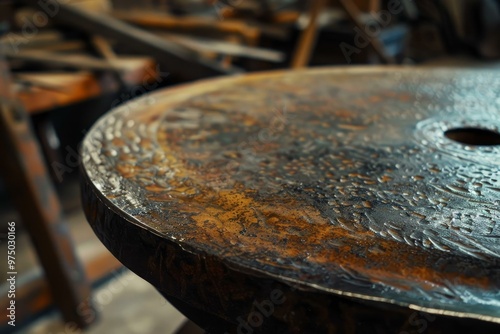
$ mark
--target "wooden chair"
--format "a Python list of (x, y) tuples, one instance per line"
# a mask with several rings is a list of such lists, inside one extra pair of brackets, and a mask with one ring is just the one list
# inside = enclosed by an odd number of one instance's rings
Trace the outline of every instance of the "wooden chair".
[[(0, 166), (1, 174), (35, 248), (39, 259), (44, 270), (53, 299), (61, 312), (65, 321), (73, 323), (78, 328), (85, 328), (94, 321), (96, 317), (88, 317), (87, 314), (95, 314), (90, 301), (90, 285), (86, 279), (84, 270), (76, 255), (71, 238), (67, 230), (59, 201), (44, 164), (39, 146), (34, 136), (29, 117), (25, 109), (14, 97), (6, 62), (0, 58), (0, 155), (4, 158)], [(21, 317), (21, 313), (30, 311), (30, 305), (20, 305), (18, 298), (16, 318)]]

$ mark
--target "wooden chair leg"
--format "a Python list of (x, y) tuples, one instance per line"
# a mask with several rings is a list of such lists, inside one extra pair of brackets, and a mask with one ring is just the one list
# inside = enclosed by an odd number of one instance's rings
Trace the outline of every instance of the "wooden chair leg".
[[(38, 141), (44, 161), (49, 162), (58, 161), (62, 161), (59, 144), (55, 130), (48, 114), (42, 114), (37, 117), (38, 118), (33, 124), (35, 137)], [(61, 182), (60, 177), (55, 172), (53, 168), (49, 168), (48, 170), (50, 178), (56, 182)], [(53, 142), (55, 138), (56, 142)]]
[(327, 0), (316, 0), (311, 3), (309, 15), (309, 22), (307, 26), (300, 36), (295, 50), (293, 56), (292, 60), (291, 67), (295, 69), (304, 67), (308, 65), (314, 48), (316, 44), (316, 42), (318, 31), (318, 27), (317, 22), (319, 15), (324, 7), (326, 6)]
[(33, 134), (28, 114), (20, 105), (14, 102), (10, 88), (10, 80), (5, 62), (0, 59), (0, 154), (1, 158), (0, 169), (8, 190), (21, 216), (24, 226), (29, 234), (45, 273), (54, 301), (61, 311), (65, 321), (72, 322), (81, 328), (85, 327), (95, 320), (94, 313), (90, 301), (90, 286), (86, 280), (84, 272), (77, 258), (68, 232), (63, 220), (61, 206), (42, 159), (39, 146)]
[[(364, 31), (365, 26), (361, 20), (361, 12), (352, 0), (339, 0), (340, 4), (344, 10), (347, 14), (352, 23), (362, 31)], [(384, 64), (395, 64), (396, 62), (393, 57), (392, 57), (385, 52), (384, 47), (382, 43), (379, 38), (375, 36), (375, 37), (369, 39), (370, 45), (375, 52)]]

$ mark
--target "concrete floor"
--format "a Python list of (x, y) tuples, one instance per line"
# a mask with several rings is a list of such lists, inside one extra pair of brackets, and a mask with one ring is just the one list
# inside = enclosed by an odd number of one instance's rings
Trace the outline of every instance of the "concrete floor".
[(78, 333), (87, 334), (146, 334), (175, 333), (184, 323), (186, 319), (171, 305), (148, 283), (126, 269), (125, 272), (114, 274), (110, 281), (94, 291), (93, 298), (94, 304), (99, 313), (99, 319), (95, 324), (85, 331), (76, 330), (63, 322), (57, 312), (53, 312), (37, 321), (24, 330), (18, 331), (18, 333), (29, 334), (74, 334)]

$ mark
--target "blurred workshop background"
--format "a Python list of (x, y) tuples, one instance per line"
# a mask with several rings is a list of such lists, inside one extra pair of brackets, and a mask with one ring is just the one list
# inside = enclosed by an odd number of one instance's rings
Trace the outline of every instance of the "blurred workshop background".
[[(79, 144), (92, 123), (110, 109), (139, 96), (158, 89), (210, 77), (260, 71), (318, 66), (395, 65), (474, 67), (498, 67), (500, 52), (500, 1), (491, 0), (206, 0), (0, 0), (0, 151), (1, 155), (0, 198), (0, 249), (2, 268), (7, 268), (7, 222), (16, 222), (16, 270), (17, 274), (15, 327), (9, 326), (7, 269), (0, 272), (0, 333), (85, 333), (195, 333), (200, 330), (185, 325), (185, 318), (171, 306), (148, 284), (123, 267), (95, 237), (82, 212), (79, 194)], [(92, 302), (94, 309), (86, 308)]]

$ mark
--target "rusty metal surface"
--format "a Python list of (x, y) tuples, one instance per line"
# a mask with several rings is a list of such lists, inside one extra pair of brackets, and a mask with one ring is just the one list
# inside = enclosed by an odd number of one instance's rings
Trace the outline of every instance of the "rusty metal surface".
[[(255, 289), (259, 280), (328, 298), (343, 298), (448, 315), (500, 323), (500, 145), (466, 145), (446, 137), (446, 131), (459, 128), (480, 128), (492, 131), (482, 144), (493, 144), (500, 127), (500, 83), (495, 72), (391, 68), (327, 69), (263, 74), (208, 81), (156, 93), (120, 107), (101, 119), (87, 136), (83, 146), (83, 200), (88, 219), (101, 240), (126, 265), (164, 292), (196, 308), (210, 307), (212, 314), (231, 314), (232, 307), (246, 298), (229, 288), (238, 284)], [(231, 284), (223, 280), (231, 275)]]

